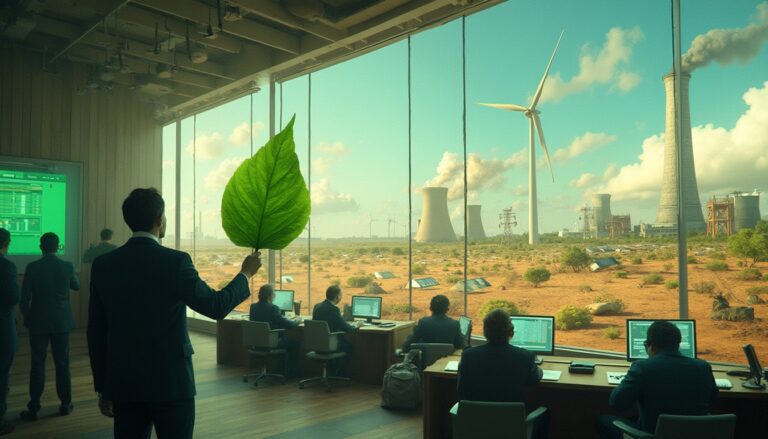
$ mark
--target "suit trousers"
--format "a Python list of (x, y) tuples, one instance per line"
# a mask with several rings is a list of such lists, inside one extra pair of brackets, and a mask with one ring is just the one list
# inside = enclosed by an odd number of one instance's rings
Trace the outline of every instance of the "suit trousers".
[(183, 400), (160, 402), (123, 402), (117, 401), (113, 402), (114, 418), (114, 439), (150, 439), (153, 424), (158, 439), (191, 439), (193, 435), (195, 416), (195, 402), (193, 398)]
[(7, 397), (9, 389), (9, 374), (16, 350), (17, 344), (15, 325), (11, 326), (10, 323), (7, 328), (3, 326), (0, 330), (4, 331), (0, 335), (0, 425), (3, 425), (3, 418), (7, 408)]
[(56, 391), (62, 407), (67, 407), (71, 402), (71, 377), (69, 363), (69, 333), (40, 334), (30, 333), (31, 360), (30, 381), (29, 386), (30, 400), (28, 404), (28, 409), (33, 412), (37, 412), (41, 407), (40, 402), (45, 383), (45, 363), (49, 339), (54, 362), (56, 377)]

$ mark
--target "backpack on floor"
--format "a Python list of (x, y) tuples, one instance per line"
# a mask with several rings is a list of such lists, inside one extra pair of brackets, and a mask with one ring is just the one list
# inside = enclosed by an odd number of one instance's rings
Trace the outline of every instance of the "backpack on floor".
[(398, 409), (416, 409), (420, 406), (421, 400), (421, 378), (419, 368), (417, 364), (421, 355), (421, 351), (415, 349), (408, 352), (408, 353), (402, 362), (394, 364), (388, 368), (384, 375), (381, 393), (382, 401), (381, 406), (385, 408)]

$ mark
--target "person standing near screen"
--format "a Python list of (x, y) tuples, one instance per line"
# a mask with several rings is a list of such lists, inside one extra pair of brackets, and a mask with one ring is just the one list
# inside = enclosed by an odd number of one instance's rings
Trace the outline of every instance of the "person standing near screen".
[(598, 417), (597, 428), (602, 439), (622, 438), (622, 432), (613, 425), (613, 421), (619, 420), (649, 433), (654, 433), (659, 414), (686, 415), (706, 415), (718, 392), (711, 366), (705, 361), (687, 357), (681, 354), (679, 350), (681, 335), (679, 328), (670, 322), (660, 320), (653, 323), (648, 329), (644, 344), (649, 358), (633, 362), (623, 380), (612, 392), (609, 398), (609, 405), (619, 411), (627, 410), (637, 403), (639, 415), (637, 422), (608, 415)]
[[(260, 287), (258, 295), (258, 301), (250, 305), (249, 314), (249, 319), (252, 321), (268, 323), (271, 329), (288, 329), (296, 327), (300, 324), (296, 321), (287, 319), (282, 315), (280, 310), (277, 305), (273, 304), (275, 296), (274, 287), (270, 284), (265, 284)], [(279, 335), (278, 348), (282, 349), (286, 349), (288, 357), (287, 365), (286, 376), (290, 378), (296, 376), (298, 367), (300, 342), (289, 339), (281, 332)]]
[(453, 344), (456, 349), (460, 349), (464, 347), (465, 341), (461, 333), (459, 322), (448, 316), (447, 313), (450, 307), (450, 300), (444, 295), (440, 294), (435, 296), (431, 299), (430, 306), (431, 316), (420, 319), (412, 334), (408, 336), (403, 346), (405, 351), (408, 351), (413, 343), (440, 343)]
[(101, 242), (95, 245), (92, 244), (83, 256), (82, 261), (84, 263), (92, 263), (96, 257), (116, 249), (118, 247), (111, 243), (113, 232), (111, 229), (105, 228), (100, 233)]
[(10, 233), (5, 228), (0, 228), (0, 436), (8, 434), (14, 430), (13, 426), (4, 422), (4, 416), (7, 410), (7, 396), (9, 388), (9, 374), (17, 346), (16, 320), (14, 310), (15, 306), (20, 300), (17, 271), (15, 264), (6, 258), (11, 239)]
[(70, 414), (73, 409), (71, 397), (71, 380), (69, 364), (69, 332), (75, 326), (70, 303), (70, 289), (78, 291), (81, 287), (71, 262), (61, 260), (57, 255), (59, 247), (59, 238), (54, 232), (43, 233), (40, 239), (40, 248), (43, 254), (42, 258), (27, 265), (22, 286), (20, 307), (24, 321), (24, 326), (29, 328), (30, 336), (31, 364), (29, 389), (30, 400), (25, 411), (21, 412), (21, 418), (28, 421), (37, 420), (37, 413), (41, 407), (40, 400), (44, 389), (46, 352), (50, 341), (56, 374), (56, 390), (60, 401), (59, 414), (63, 416)]
[(122, 204), (123, 218), (134, 234), (124, 245), (95, 259), (92, 267), (87, 338), (95, 389), (99, 396), (99, 409), (105, 416), (114, 417), (114, 438), (149, 438), (153, 424), (158, 438), (192, 439), (194, 429), (196, 392), (192, 359), (194, 351), (189, 338), (186, 320), (186, 307), (213, 319), (223, 319), (239, 304), (250, 297), (249, 280), (261, 268), (260, 253), (256, 251), (245, 257), (239, 273), (218, 293), (201, 280), (188, 254), (162, 246), (159, 241), (165, 234), (164, 200), (155, 188), (139, 188), (132, 191)]

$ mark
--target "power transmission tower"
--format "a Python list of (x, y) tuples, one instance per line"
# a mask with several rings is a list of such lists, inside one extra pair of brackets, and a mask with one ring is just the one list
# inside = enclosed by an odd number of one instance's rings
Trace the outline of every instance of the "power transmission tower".
[(517, 213), (513, 212), (511, 207), (509, 208), (505, 208), (499, 215), (499, 226), (502, 230), (502, 245), (510, 245), (512, 242), (513, 231), (513, 227), (517, 227), (516, 214)]

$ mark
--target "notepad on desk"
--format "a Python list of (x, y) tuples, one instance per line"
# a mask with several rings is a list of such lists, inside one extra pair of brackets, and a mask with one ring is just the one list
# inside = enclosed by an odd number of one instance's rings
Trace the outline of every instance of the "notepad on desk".
[(446, 371), (457, 372), (458, 370), (459, 365), (459, 361), (448, 361), (444, 369)]
[(548, 370), (544, 369), (543, 372), (542, 380), (547, 381), (559, 381), (562, 372), (558, 370)]
[(610, 371), (606, 373), (607, 375), (607, 380), (609, 384), (617, 385), (621, 383), (621, 382), (624, 378), (626, 374), (625, 372), (610, 372)]

